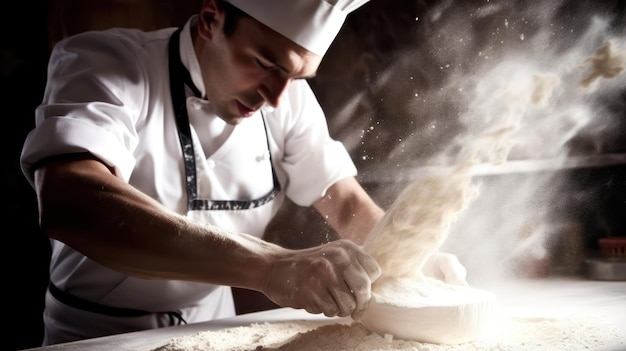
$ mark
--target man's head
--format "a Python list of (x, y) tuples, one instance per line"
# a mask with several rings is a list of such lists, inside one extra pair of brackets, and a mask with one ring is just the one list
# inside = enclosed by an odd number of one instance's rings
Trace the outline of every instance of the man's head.
[[(244, 118), (249, 117), (266, 104), (276, 107), (282, 94), (291, 81), (297, 79), (304, 79), (314, 76), (326, 50), (338, 32), (339, 28), (330, 30), (320, 23), (319, 13), (308, 19), (311, 23), (303, 23), (299, 26), (291, 20), (279, 21), (292, 23), (284, 28), (272, 24), (273, 20), (295, 17), (305, 20), (311, 9), (292, 5), (295, 3), (322, 4), (322, 10), (328, 10), (326, 0), (205, 0), (200, 13), (194, 45), (201, 69), (206, 92), (206, 98), (210, 101), (216, 113), (229, 124), (237, 124)], [(336, 19), (328, 18), (329, 26), (337, 27)], [(319, 32), (313, 24), (318, 24)], [(334, 31), (331, 39), (328, 34)], [(269, 18), (264, 12), (272, 14)], [(355, 0), (362, 3), (367, 0)]]

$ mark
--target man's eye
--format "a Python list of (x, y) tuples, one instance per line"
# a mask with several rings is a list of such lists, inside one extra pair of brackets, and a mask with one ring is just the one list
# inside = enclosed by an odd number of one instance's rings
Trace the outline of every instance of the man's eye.
[(264, 69), (271, 69), (273, 65), (265, 64), (261, 61), (260, 60), (256, 60), (257, 63), (259, 67), (260, 67)]

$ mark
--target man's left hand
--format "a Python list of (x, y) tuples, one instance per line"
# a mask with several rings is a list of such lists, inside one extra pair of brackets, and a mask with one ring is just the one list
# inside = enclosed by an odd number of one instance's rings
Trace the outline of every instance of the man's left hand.
[(468, 286), (466, 279), (467, 273), (466, 269), (460, 262), (456, 255), (448, 253), (441, 253), (437, 252), (432, 254), (426, 261), (422, 269), (422, 273), (426, 276), (431, 277), (452, 285), (464, 286)]

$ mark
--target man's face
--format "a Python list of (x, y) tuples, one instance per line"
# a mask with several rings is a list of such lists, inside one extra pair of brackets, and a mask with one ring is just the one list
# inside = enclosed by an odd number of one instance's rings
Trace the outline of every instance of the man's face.
[(266, 104), (276, 107), (283, 92), (292, 80), (313, 77), (321, 61), (321, 57), (310, 52), (252, 18), (245, 17), (238, 20), (235, 31), (227, 37), (223, 32), (223, 12), (217, 11), (209, 24), (202, 17), (198, 23), (200, 36), (195, 44), (206, 90), (206, 98), (210, 101), (215, 113), (228, 123), (234, 125), (251, 116)]

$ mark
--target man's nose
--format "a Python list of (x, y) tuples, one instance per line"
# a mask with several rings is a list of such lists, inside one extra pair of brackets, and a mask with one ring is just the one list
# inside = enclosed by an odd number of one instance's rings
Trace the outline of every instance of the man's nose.
[(260, 94), (266, 102), (269, 105), (275, 108), (278, 106), (281, 96), (286, 89), (290, 81), (290, 79), (283, 76), (279, 74), (275, 74), (268, 77), (263, 83), (259, 89)]

